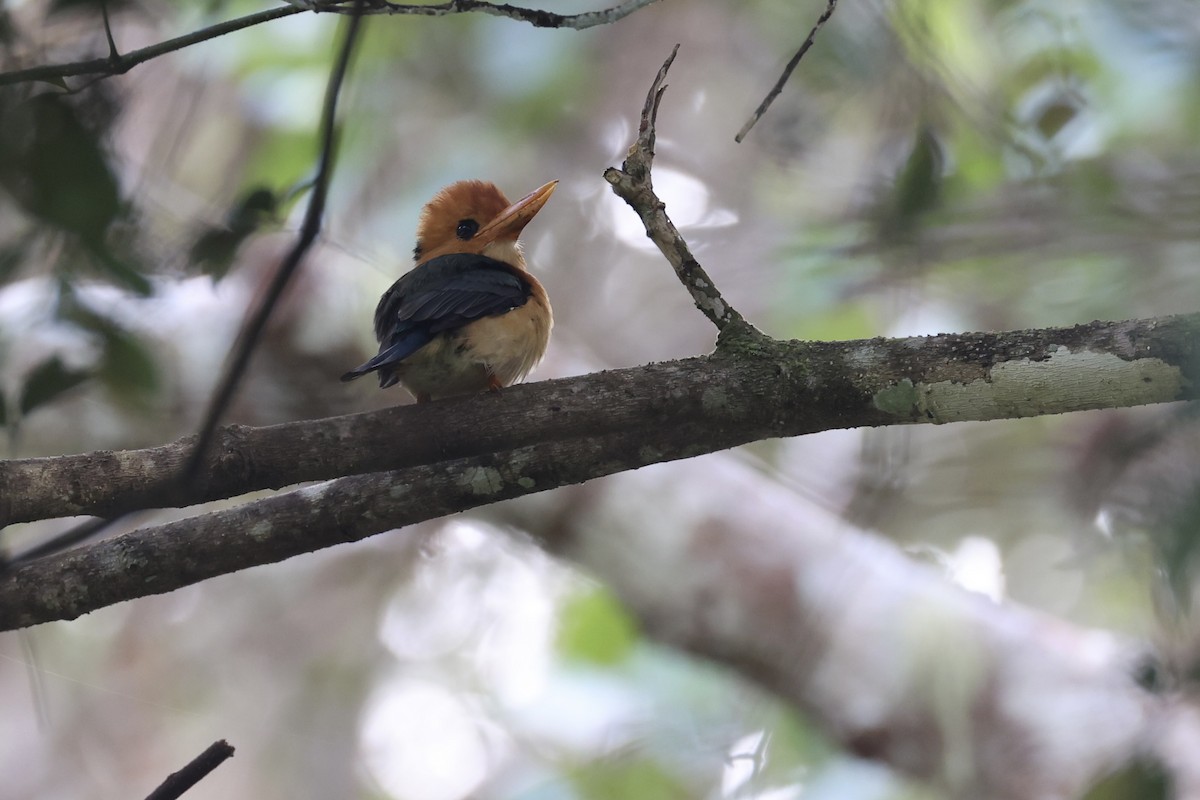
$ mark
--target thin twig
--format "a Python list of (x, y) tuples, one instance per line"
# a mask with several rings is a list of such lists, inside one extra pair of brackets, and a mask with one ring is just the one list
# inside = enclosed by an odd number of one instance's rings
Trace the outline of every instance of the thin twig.
[(740, 314), (725, 302), (716, 286), (692, 254), (686, 242), (666, 213), (663, 201), (654, 193), (651, 174), (656, 136), (656, 118), (665, 87), (663, 83), (679, 48), (678, 43), (658, 72), (647, 95), (641, 114), (637, 140), (630, 148), (620, 169), (608, 168), (603, 175), (613, 187), (614, 192), (628, 203), (639, 215), (650, 239), (655, 243), (672, 266), (697, 307), (723, 332), (732, 323), (745, 324)]
[(111, 56), (62, 64), (40, 66), (0, 73), (0, 86), (33, 81), (51, 81), (69, 77), (87, 75), (101, 75), (108, 76), (121, 74), (146, 61), (189, 46), (252, 26), (303, 12), (305, 9), (293, 6), (282, 6), (204, 28), (179, 37), (126, 53), (115, 58)]
[(0, 574), (10, 568), (66, 549), (92, 538), (124, 516), (111, 519), (95, 518), (74, 526), (60, 534), (54, 536), (0, 562)]
[[(320, 130), (321, 151), (318, 170), (297, 241), (281, 263), (260, 303), (248, 319), (235, 344), (232, 356), (199, 430), (195, 448), (181, 476), (182, 483), (190, 483), (195, 477), (212, 441), (216, 427), (229, 405), (274, 309), (305, 255), (320, 232), (336, 147), (336, 114), (337, 102), (363, 19), (362, 14), (352, 16), (325, 93)], [(356, 6), (362, 6), (364, 1), (358, 0)]]
[(167, 777), (165, 781), (148, 796), (145, 800), (175, 800), (210, 773), (218, 766), (234, 754), (235, 749), (224, 740), (218, 740), (181, 769)]
[(827, 0), (827, 7), (819, 18), (798, 50), (786, 66), (780, 77), (765, 98), (735, 137), (736, 143), (741, 143), (751, 129), (763, 115), (779, 94), (804, 55), (813, 44), (817, 34), (830, 18), (836, 7), (837, 0)]
[[(525, 22), (537, 27), (583, 30), (592, 27), (613, 23), (659, 0), (627, 0), (615, 6), (597, 11), (574, 14), (563, 14), (490, 2), (486, 0), (451, 0), (442, 4), (422, 5), (403, 4), (379, 0), (368, 12), (372, 14), (438, 16), (476, 12)], [(316, 6), (316, 10), (325, 12), (346, 13), (345, 0), (332, 0)]]
[(101, 2), (102, 17), (104, 25), (107, 42), (109, 49), (109, 56), (110, 60), (115, 60), (121, 58), (112, 32), (107, 2)]
[[(285, 5), (215, 25), (116, 57), (109, 57), (52, 65), (46, 65), (0, 73), (0, 86), (40, 80), (53, 81), (75, 76), (98, 75), (105, 77), (121, 74), (148, 60), (239, 30), (266, 22), (308, 11), (345, 14), (355, 13), (354, 5), (343, 0), (313, 6)], [(434, 5), (402, 5), (372, 0), (371, 5), (361, 8), (361, 15), (399, 15), (444, 16), (463, 13), (482, 13), (526, 22), (537, 27), (565, 28), (579, 30), (614, 22), (658, 0), (630, 0), (608, 9), (571, 15), (564, 15), (532, 9), (472, 0), (460, 0)]]

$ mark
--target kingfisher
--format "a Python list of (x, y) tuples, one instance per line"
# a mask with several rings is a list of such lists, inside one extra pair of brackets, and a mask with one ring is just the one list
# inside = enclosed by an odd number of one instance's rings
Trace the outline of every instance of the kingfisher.
[(491, 182), (471, 180), (457, 182), (439, 191), (420, 214), (414, 251), (415, 267), (398, 279), (381, 297), (374, 316), (375, 335), (381, 346), (377, 355), (340, 377), (347, 382), (376, 371), (382, 389), (401, 383), (421, 403), (444, 397), (498, 390), (524, 378), (541, 359), (547, 346), (553, 322), (551, 305), (542, 284), (529, 272), (517, 237), (554, 192), (558, 181), (552, 181), (513, 203)]

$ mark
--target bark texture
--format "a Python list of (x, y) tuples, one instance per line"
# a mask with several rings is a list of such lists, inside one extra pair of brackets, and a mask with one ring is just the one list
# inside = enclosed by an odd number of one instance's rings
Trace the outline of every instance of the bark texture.
[[(74, 515), (110, 516), (145, 508), (177, 507), (300, 483), (494, 454), (540, 443), (598, 440), (627, 433), (647, 448), (676, 454), (629, 458), (611, 453), (628, 468), (722, 449), (757, 440), (852, 427), (999, 419), (1195, 399), (1200, 376), (1195, 343), (1200, 340), (1200, 314), (1156, 319), (1093, 323), (1067, 328), (836, 342), (776, 342), (744, 326), (729, 326), (713, 355), (512, 387), (498, 394), (257, 428), (235, 425), (222, 428), (197, 479), (185, 485), (178, 480), (195, 437), (154, 448), (0, 462), (0, 525)], [(577, 481), (614, 471), (600, 464), (600, 470)]]

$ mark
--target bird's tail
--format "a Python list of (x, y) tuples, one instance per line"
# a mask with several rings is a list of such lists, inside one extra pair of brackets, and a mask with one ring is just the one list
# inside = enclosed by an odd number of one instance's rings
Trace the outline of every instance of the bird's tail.
[(372, 372), (378, 371), (380, 375), (380, 386), (386, 388), (398, 382), (394, 367), (429, 342), (432, 337), (427, 331), (412, 330), (380, 351), (377, 355), (355, 368), (343, 374), (340, 379), (343, 382), (349, 382)]
[(340, 380), (344, 382), (352, 381), (377, 369), (369, 366), (370, 362), (367, 362), (341, 375)]
[(390, 364), (375, 363), (379, 356), (343, 374), (339, 379), (343, 382), (349, 382), (372, 372), (378, 371), (381, 388), (387, 388), (397, 383), (399, 379), (395, 371)]

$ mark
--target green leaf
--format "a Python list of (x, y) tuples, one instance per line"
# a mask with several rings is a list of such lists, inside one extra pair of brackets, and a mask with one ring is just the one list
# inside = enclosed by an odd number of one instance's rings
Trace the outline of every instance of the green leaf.
[(153, 292), (153, 286), (148, 279), (131, 260), (114, 254), (104, 243), (98, 242), (86, 248), (96, 267), (120, 284), (143, 296), (150, 296)]
[(1135, 761), (1097, 783), (1084, 795), (1084, 800), (1166, 800), (1171, 796), (1168, 776), (1157, 762)]
[(258, 187), (245, 195), (229, 210), (223, 225), (209, 227), (203, 230), (189, 249), (189, 260), (200, 267), (217, 282), (227, 274), (238, 250), (246, 239), (266, 225), (275, 221), (279, 200), (272, 191), (263, 187)]
[(81, 328), (98, 336), (102, 340), (103, 350), (96, 375), (121, 399), (132, 402), (140, 402), (157, 393), (161, 385), (161, 375), (153, 354), (142, 340), (113, 321), (82, 304), (72, 295), (68, 295), (59, 311), (62, 318), (72, 321)]
[(1057, 101), (1048, 105), (1039, 113), (1035, 123), (1038, 130), (1046, 140), (1052, 139), (1056, 135), (1069, 123), (1078, 116), (1079, 110), (1074, 104), (1063, 101)]
[(77, 235), (86, 243), (97, 245), (123, 210), (117, 181), (100, 144), (98, 134), (82, 122), (73, 107), (58, 93), (44, 93), (0, 111), (0, 182), (26, 211), (48, 223)]
[(0, 7), (0, 45), (7, 46), (18, 40), (18, 32), (11, 15), (7, 8)]
[(770, 714), (764, 722), (769, 735), (764, 748), (764, 757), (758, 776), (759, 786), (783, 786), (796, 782), (804, 772), (809, 771), (835, 758), (837, 751), (822, 734), (795, 711), (785, 706), (772, 707)]
[(28, 241), (22, 240), (0, 246), (0, 284), (7, 283), (17, 271), (27, 260), (29, 245)]
[(578, 593), (567, 599), (561, 611), (556, 648), (567, 659), (601, 665), (611, 665), (626, 659), (638, 639), (638, 631), (632, 618), (609, 591), (601, 587), (592, 587)]
[(902, 220), (911, 220), (937, 206), (939, 200), (942, 178), (943, 158), (940, 145), (933, 133), (927, 126), (922, 126), (918, 132), (905, 165), (897, 181), (893, 196), (894, 213)]
[(106, 385), (124, 399), (138, 401), (155, 394), (161, 386), (160, 372), (151, 352), (143, 342), (128, 332), (114, 326), (105, 333), (105, 351), (100, 365), (99, 376)]
[(22, 390), (19, 402), (19, 410), (22, 416), (53, 400), (91, 377), (90, 372), (75, 370), (67, 367), (57, 355), (37, 366), (29, 375)]
[(670, 775), (660, 764), (647, 759), (615, 761), (600, 761), (587, 765), (570, 776), (580, 796), (586, 800), (612, 800), (616, 798), (635, 798), (639, 800), (681, 800), (694, 796), (675, 776)]

